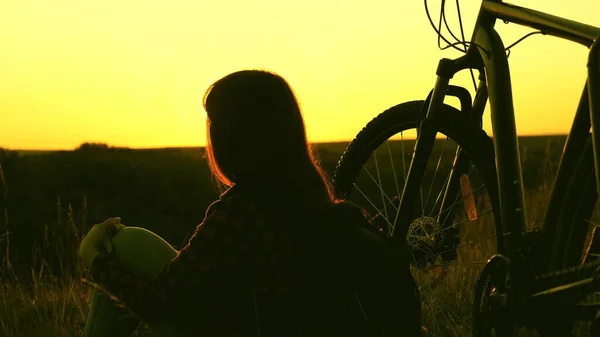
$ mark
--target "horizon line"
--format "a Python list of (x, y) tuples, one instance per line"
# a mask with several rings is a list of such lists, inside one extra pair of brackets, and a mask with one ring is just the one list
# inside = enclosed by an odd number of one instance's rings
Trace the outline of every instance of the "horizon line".
[[(183, 145), (179, 146), (175, 145), (169, 146), (147, 146), (135, 147), (116, 145), (112, 145), (108, 143), (99, 141), (84, 141), (75, 147), (71, 148), (12, 148), (0, 146), (0, 149), (3, 149), (11, 151), (32, 152), (48, 152), (69, 151), (73, 151), (81, 145), (86, 143), (93, 144), (105, 144), (112, 148), (123, 149), (142, 150), (165, 149), (182, 149), (205, 148), (205, 145)], [(528, 134), (518, 135), (517, 138), (538, 137), (549, 137), (568, 136), (568, 133), (542, 133), (538, 134)], [(348, 140), (334, 140), (326, 141), (308, 142), (314, 145), (350, 143), (355, 138)], [(414, 140), (416, 137), (408, 137), (404, 140)], [(400, 141), (398, 138), (391, 141)]]

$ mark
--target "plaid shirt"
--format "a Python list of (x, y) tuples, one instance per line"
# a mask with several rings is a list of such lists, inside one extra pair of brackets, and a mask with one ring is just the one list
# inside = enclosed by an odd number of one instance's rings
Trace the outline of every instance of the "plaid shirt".
[[(255, 202), (241, 194), (228, 192), (208, 207), (205, 218), (187, 244), (160, 274), (151, 279), (144, 278), (120, 267), (114, 256), (96, 259), (92, 267), (92, 279), (110, 293), (120, 306), (128, 309), (145, 322), (163, 321), (176, 328), (179, 335), (204, 336), (367, 336), (364, 331), (365, 315), (354, 294), (344, 289), (347, 277), (336, 277), (344, 271), (338, 267), (342, 258), (331, 239), (335, 234), (314, 235), (328, 231), (312, 220), (305, 221), (305, 212), (284, 215), (297, 225), (282, 225), (280, 215), (273, 218), (262, 211)], [(357, 208), (341, 205), (340, 211), (359, 217), (364, 216)]]
[[(159, 275), (152, 279), (147, 279), (120, 267), (114, 256), (95, 259), (91, 270), (92, 280), (103, 287), (109, 292), (119, 305), (126, 308), (146, 322), (161, 321), (176, 317), (182, 309), (193, 308), (203, 310), (214, 315), (214, 305), (228, 295), (232, 296), (248, 285), (260, 292), (283, 291), (282, 275), (277, 271), (280, 260), (286, 256), (286, 250), (290, 249), (283, 226), (276, 228), (265, 220), (258, 211), (254, 202), (240, 194), (226, 193), (221, 199), (211, 204), (207, 210), (205, 218), (187, 244)], [(239, 304), (235, 298), (229, 301), (228, 318), (234, 319), (231, 305), (239, 307), (248, 303), (247, 298), (238, 298)], [(203, 322), (203, 325), (214, 325), (215, 321)]]

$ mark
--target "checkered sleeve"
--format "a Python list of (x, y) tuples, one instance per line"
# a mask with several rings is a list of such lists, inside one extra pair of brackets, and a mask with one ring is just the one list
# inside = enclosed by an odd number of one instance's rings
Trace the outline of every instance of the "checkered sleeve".
[(190, 293), (196, 292), (204, 286), (203, 280), (211, 278), (213, 274), (226, 269), (234, 269), (240, 267), (241, 259), (246, 253), (246, 245), (242, 232), (244, 221), (244, 207), (238, 207), (229, 199), (222, 199), (211, 204), (207, 210), (205, 218), (198, 227), (186, 246), (177, 255), (163, 270), (160, 274), (151, 279), (146, 279), (120, 267), (114, 257), (108, 257), (94, 261), (92, 268), (92, 280), (105, 288), (108, 293), (123, 306), (146, 322), (151, 322), (164, 317), (176, 307), (186, 303)]

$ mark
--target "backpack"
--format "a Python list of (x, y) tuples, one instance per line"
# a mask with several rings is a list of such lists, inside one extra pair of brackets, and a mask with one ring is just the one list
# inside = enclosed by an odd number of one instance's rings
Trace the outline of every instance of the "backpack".
[(305, 304), (303, 308), (306, 327), (316, 327), (312, 331), (308, 328), (301, 336), (412, 337), (421, 336), (421, 304), (417, 285), (410, 272), (408, 253), (405, 241), (388, 237), (368, 221), (362, 209), (348, 202), (341, 202), (327, 208), (323, 213), (323, 222), (319, 222), (318, 227), (313, 227), (316, 231), (297, 231), (297, 245), (301, 257), (297, 262), (297, 277), (302, 287), (298, 301)]

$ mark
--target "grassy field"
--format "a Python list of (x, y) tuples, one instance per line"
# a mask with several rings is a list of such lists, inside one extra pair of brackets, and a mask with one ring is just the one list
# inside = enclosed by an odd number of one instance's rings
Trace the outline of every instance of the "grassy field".
[[(80, 336), (87, 312), (87, 307), (91, 290), (80, 281), (84, 273), (75, 255), (76, 248), (81, 236), (92, 223), (102, 220), (104, 215), (114, 215), (114, 208), (107, 206), (106, 214), (101, 212), (91, 217), (86, 211), (93, 208), (93, 202), (84, 203), (75, 208), (70, 204), (58, 204), (57, 214), (62, 214), (51, 221), (41, 221), (31, 228), (43, 238), (26, 248), (33, 253), (25, 266), (15, 254), (12, 244), (9, 225), (11, 216), (8, 200), (4, 201), (0, 210), (0, 224), (4, 223), (6, 228), (0, 227), (0, 247), (0, 278), (0, 337), (53, 336)], [(549, 194), (551, 183), (565, 138), (558, 137), (530, 137), (521, 139), (521, 149), (525, 180), (527, 184), (526, 196), (530, 221), (531, 225), (539, 225), (544, 211), (544, 204)], [(326, 169), (330, 174), (346, 144), (320, 144), (318, 149)], [(485, 234), (482, 226), (471, 226), (466, 236), (479, 237)], [(160, 151), (177, 153), (177, 158), (187, 156), (187, 151), (195, 154), (197, 150), (191, 149), (166, 149)], [(431, 335), (449, 335), (437, 327), (433, 330), (432, 326), (439, 322), (427, 321)], [(63, 234), (71, 238), (59, 241), (55, 238), (56, 228), (61, 229)], [(490, 252), (475, 248), (469, 254), (486, 255)], [(146, 329), (141, 328), (138, 335), (151, 335)], [(49, 255), (58, 256), (60, 262), (50, 261)], [(45, 153), (22, 154), (26, 156), (50, 155)], [(148, 154), (145, 160), (149, 162), (153, 161)], [(54, 230), (49, 230), (49, 223), (53, 224)], [(2, 184), (7, 185), (4, 174)], [(206, 169), (202, 168), (202, 174), (207, 174)], [(183, 235), (173, 236), (181, 240)]]

